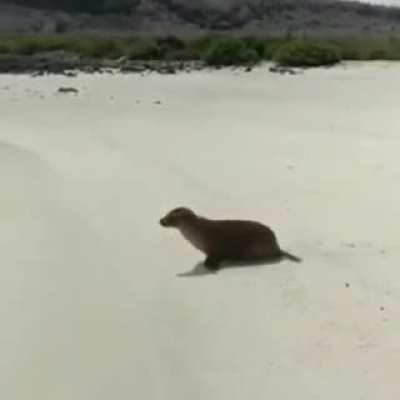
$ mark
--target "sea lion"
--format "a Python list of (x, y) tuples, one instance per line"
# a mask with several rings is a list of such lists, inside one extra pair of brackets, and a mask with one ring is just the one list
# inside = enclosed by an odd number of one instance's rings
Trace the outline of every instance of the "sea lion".
[(295, 262), (301, 262), (301, 259), (287, 252), (280, 249), (278, 242), (274, 233), (270, 228), (256, 221), (238, 220), (212, 220), (196, 215), (190, 208), (180, 207), (172, 210), (164, 217), (160, 221), (161, 226), (177, 228), (181, 233), (185, 239), (189, 241), (193, 246), (205, 254), (206, 258), (204, 264), (209, 269), (215, 271), (219, 268), (221, 262), (225, 261), (236, 262), (258, 262), (266, 260), (277, 260), (285, 258)]

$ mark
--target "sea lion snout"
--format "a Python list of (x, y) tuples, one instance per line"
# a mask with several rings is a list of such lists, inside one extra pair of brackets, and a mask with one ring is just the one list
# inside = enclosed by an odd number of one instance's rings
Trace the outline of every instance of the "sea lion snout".
[(195, 218), (195, 214), (189, 209), (183, 207), (179, 207), (169, 212), (167, 215), (160, 219), (160, 225), (164, 227), (177, 227), (186, 222), (192, 220)]
[(164, 227), (166, 226), (166, 223), (164, 218), (162, 218), (159, 220), (159, 224)]
[(164, 218), (161, 218), (159, 222), (162, 227), (167, 227), (171, 226), (169, 222), (167, 217), (162, 217)]

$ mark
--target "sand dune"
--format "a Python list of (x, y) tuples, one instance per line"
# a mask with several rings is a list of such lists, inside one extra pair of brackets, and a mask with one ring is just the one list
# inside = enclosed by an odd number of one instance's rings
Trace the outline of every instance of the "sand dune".
[[(226, 400), (259, 399), (395, 399), (399, 394), (398, 312), (400, 304), (399, 188), (400, 166), (398, 155), (400, 64), (362, 63), (308, 71), (296, 76), (279, 76), (262, 67), (249, 74), (231, 71), (203, 72), (173, 76), (81, 75), (77, 78), (0, 76), (0, 238), (1, 260), (0, 299), (1, 321), (0, 398), (20, 400), (107, 400), (114, 398)], [(226, 268), (215, 275), (203, 274), (200, 255), (175, 233), (160, 229), (157, 222), (161, 215), (176, 205), (187, 205), (211, 217), (254, 218), (273, 226), (283, 247), (304, 258), (303, 264), (286, 263), (245, 268)], [(78, 96), (57, 94), (59, 86), (73, 86), (80, 90)]]

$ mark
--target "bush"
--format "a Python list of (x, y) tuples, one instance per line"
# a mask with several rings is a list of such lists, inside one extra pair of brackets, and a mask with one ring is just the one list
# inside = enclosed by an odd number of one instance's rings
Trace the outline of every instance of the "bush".
[(383, 60), (388, 59), (388, 55), (385, 49), (372, 49), (368, 56), (369, 60)]
[(243, 37), (242, 40), (245, 43), (246, 47), (253, 49), (256, 51), (260, 58), (265, 58), (266, 48), (266, 41), (255, 37), (251, 37), (249, 36), (247, 37)]
[(343, 60), (364, 60), (368, 58), (366, 54), (370, 45), (370, 40), (363, 40), (359, 38), (355, 37), (345, 37), (341, 38), (337, 38), (331, 41), (332, 45), (340, 49), (340, 53)]
[(163, 58), (165, 54), (165, 50), (156, 42), (144, 42), (140, 41), (130, 45), (128, 51), (128, 58), (131, 60), (158, 60)]
[(28, 55), (32, 55), (41, 51), (44, 51), (43, 48), (42, 44), (35, 38), (22, 38), (11, 43), (12, 51), (13, 52), (17, 54)]
[(277, 52), (284, 43), (288, 43), (286, 39), (269, 39), (265, 41), (264, 54), (264, 58), (268, 60), (273, 60)]
[(68, 34), (34, 34), (26, 36), (18, 35), (3, 35), (0, 39), (0, 54), (8, 54), (31, 55), (42, 52), (63, 51), (71, 52), (85, 58), (116, 58), (124, 56), (134, 60), (164, 60), (168, 61), (189, 60), (203, 60), (209, 65), (252, 65), (264, 59), (275, 60), (281, 65), (306, 67), (333, 64), (341, 60), (368, 60), (375, 59), (400, 60), (400, 37), (384, 36), (375, 38), (347, 37), (326, 37), (314, 40), (310, 39), (276, 38), (246, 37), (239, 38), (220, 35), (207, 35), (196, 39), (184, 40), (173, 36), (157, 37), (153, 39), (127, 36), (111, 36), (107, 37), (91, 34), (66, 33)]
[(276, 62), (282, 66), (305, 67), (312, 67), (330, 65), (334, 64), (340, 61), (341, 57), (339, 49), (333, 45), (307, 42), (303, 41), (296, 41), (284, 45), (278, 50), (274, 57)]
[(68, 46), (68, 42), (65, 38), (54, 36), (43, 36), (30, 36), (10, 39), (6, 40), (3, 44), (9, 53), (24, 55), (32, 55), (37, 53), (44, 52), (59, 50), (65, 50)]
[(0, 54), (6, 54), (10, 53), (11, 50), (8, 44), (6, 43), (1, 43), (0, 41)]
[(103, 39), (95, 38), (91, 39), (87, 39), (79, 40), (79, 39), (69, 44), (69, 49), (78, 53), (83, 56), (91, 58), (116, 58), (123, 55), (124, 52), (122, 47), (117, 40), (107, 39)]
[(175, 36), (171, 35), (165, 37), (161, 37), (156, 40), (157, 45), (168, 50), (181, 50), (185, 49), (186, 45), (186, 43), (181, 39)]
[(203, 55), (204, 61), (209, 65), (217, 66), (230, 65), (237, 65), (254, 64), (261, 60), (262, 56), (254, 48), (246, 46), (246, 44), (243, 40), (237, 39), (224, 39), (212, 42)]

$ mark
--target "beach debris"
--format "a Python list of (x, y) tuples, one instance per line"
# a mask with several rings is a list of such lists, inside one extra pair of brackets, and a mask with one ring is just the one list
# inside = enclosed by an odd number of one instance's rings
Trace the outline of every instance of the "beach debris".
[(63, 94), (75, 94), (75, 95), (79, 93), (79, 90), (73, 87), (61, 87), (58, 89), (58, 93)]
[(41, 70), (37, 71), (33, 71), (35, 72), (31, 73), (31, 77), (36, 78), (36, 77), (40, 77), (45, 75), (45, 71)]
[(284, 74), (297, 75), (299, 72), (291, 68), (280, 66), (271, 66), (269, 69), (269, 71), (274, 73), (278, 73), (282, 75)]
[(63, 75), (70, 78), (74, 78), (77, 77), (78, 73), (77, 75), (77, 72), (73, 71), (65, 71), (61, 74)]
[(154, 70), (160, 74), (168, 75), (171, 74), (176, 74), (177, 70), (177, 66), (172, 64), (169, 64), (165, 65), (158, 65)]
[(351, 248), (355, 248), (356, 246), (356, 244), (352, 242), (342, 242), (341, 245), (345, 247)]
[(121, 72), (126, 73), (142, 73), (146, 71), (147, 69), (147, 67), (142, 63), (137, 63), (131, 62), (123, 65), (120, 69)]

